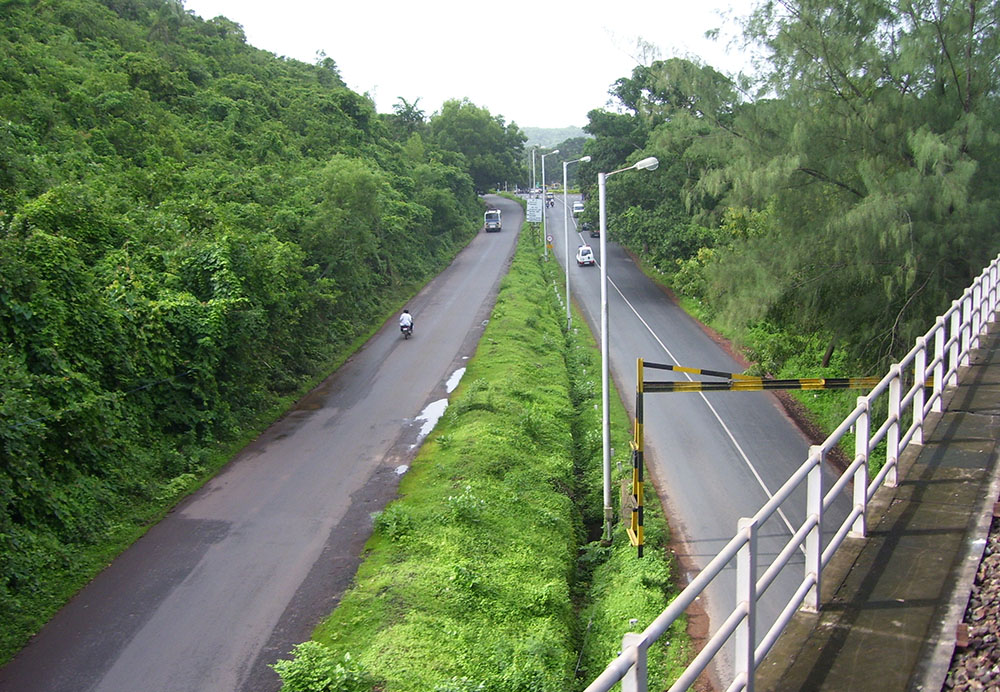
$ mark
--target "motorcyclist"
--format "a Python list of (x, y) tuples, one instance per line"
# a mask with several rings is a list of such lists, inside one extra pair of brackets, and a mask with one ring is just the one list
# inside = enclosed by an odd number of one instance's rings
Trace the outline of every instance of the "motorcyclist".
[(409, 328), (412, 333), (413, 327), (413, 320), (412, 315), (409, 313), (408, 309), (404, 309), (402, 313), (399, 318), (400, 329)]

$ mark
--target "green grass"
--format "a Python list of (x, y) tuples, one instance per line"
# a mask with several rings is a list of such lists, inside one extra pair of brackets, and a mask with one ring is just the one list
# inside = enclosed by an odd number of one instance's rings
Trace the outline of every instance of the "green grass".
[[(624, 632), (640, 630), (662, 611), (672, 593), (672, 566), (666, 546), (669, 535), (654, 494), (647, 488), (646, 554), (640, 561), (619, 524), (611, 547), (587, 542), (588, 533), (602, 516), (599, 357), (589, 330), (564, 331), (564, 307), (557, 302), (558, 265), (541, 261), (537, 233), (523, 233), (510, 274), (504, 279), (491, 320), (446, 413), (426, 441), (400, 486), (399, 497), (379, 515), (352, 588), (295, 659), (277, 664), (287, 692), (342, 689), (546, 691), (583, 689), (618, 652)], [(681, 621), (669, 644), (651, 649), (651, 682), (660, 687), (690, 655)], [(629, 421), (617, 398), (611, 414), (615, 449), (628, 451)], [(630, 476), (628, 453), (619, 451), (616, 460)]]

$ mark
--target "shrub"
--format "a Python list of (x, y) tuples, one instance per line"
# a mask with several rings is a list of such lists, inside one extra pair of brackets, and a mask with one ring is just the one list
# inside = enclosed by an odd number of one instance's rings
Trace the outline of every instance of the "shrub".
[(349, 654), (344, 654), (343, 661), (338, 660), (328, 648), (319, 642), (308, 641), (294, 647), (292, 660), (279, 660), (271, 666), (283, 681), (283, 692), (369, 692), (374, 682), (359, 663), (352, 662)]

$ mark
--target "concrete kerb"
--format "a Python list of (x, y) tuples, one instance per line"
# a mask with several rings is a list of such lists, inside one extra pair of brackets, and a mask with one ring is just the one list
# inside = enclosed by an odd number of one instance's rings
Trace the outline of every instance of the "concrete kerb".
[[(983, 494), (970, 519), (969, 529), (966, 535), (963, 553), (950, 596), (944, 606), (940, 620), (928, 635), (925, 654), (912, 678), (912, 689), (937, 692), (942, 689), (954, 656), (958, 626), (963, 621), (979, 566), (981, 562), (992, 522), (994, 506), (1000, 496), (1000, 465), (997, 461), (998, 449), (995, 441), (990, 459), (993, 469), (987, 492)], [(963, 370), (967, 372), (973, 368), (985, 366), (979, 362), (983, 353), (994, 351), (997, 347), (998, 336), (994, 331), (995, 324), (990, 326), (989, 347), (978, 352), (971, 365)], [(958, 391), (958, 386), (950, 391), (946, 405), (950, 405)], [(958, 382), (963, 381), (961, 374)]]

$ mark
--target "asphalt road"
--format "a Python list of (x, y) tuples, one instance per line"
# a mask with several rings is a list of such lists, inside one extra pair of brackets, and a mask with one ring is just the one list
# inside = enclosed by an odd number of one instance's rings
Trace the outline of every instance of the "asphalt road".
[(371, 516), (395, 495), (398, 482), (434, 416), (475, 349), (514, 248), (523, 213), (519, 205), (498, 197), (487, 197), (504, 213), (505, 231), (478, 235), (447, 269), (408, 304), (416, 319), (413, 339), (403, 341), (393, 318), (346, 364), (251, 444), (199, 491), (186, 499), (70, 601), (11, 663), (0, 670), (0, 690), (15, 692), (219, 692), (277, 690), (281, 682), (267, 666), (286, 655), (293, 645), (308, 639), (317, 621), (330, 612), (356, 571), (363, 544), (371, 532)]
[[(650, 393), (644, 396), (645, 463), (666, 511), (672, 531), (683, 539), (678, 552), (689, 578), (708, 563), (736, 532), (739, 517), (751, 517), (807, 458), (809, 443), (771, 393), (760, 392)], [(637, 360), (738, 373), (744, 368), (645, 276), (626, 253), (613, 242), (613, 227), (606, 238), (607, 254), (610, 371), (630, 413), (633, 417)], [(575, 218), (564, 213), (562, 195), (556, 195), (556, 207), (546, 209), (546, 232), (555, 242), (550, 256), (563, 263), (567, 237), (570, 248), (570, 294), (598, 339), (600, 326), (600, 240), (578, 232)], [(782, 512), (761, 526), (757, 542), (765, 560), (757, 572), (761, 575), (792, 534), (788, 526), (798, 527), (806, 513), (804, 488), (785, 504)], [(788, 599), (802, 575), (804, 560), (800, 552), (795, 568), (782, 574), (763, 598), (758, 615), (758, 641), (780, 613), (780, 602)], [(707, 609), (713, 632), (735, 605), (735, 560), (708, 592)], [(574, 260), (578, 245), (591, 244), (599, 265), (579, 267)], [(646, 369), (644, 380), (709, 379)], [(842, 496), (828, 512), (839, 521), (848, 514), (849, 504)], [(833, 473), (828, 471), (823, 482), (829, 489)], [(724, 653), (723, 667), (732, 660)], [(568, 205), (578, 198), (570, 195)]]

